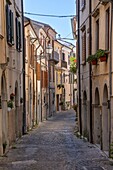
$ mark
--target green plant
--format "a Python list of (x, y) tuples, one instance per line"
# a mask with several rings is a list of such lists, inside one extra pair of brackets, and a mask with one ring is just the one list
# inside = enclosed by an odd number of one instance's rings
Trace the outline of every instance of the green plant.
[(97, 56), (95, 54), (93, 55), (89, 55), (87, 59), (86, 58), (86, 62), (91, 62), (95, 60), (97, 60)]
[(107, 54), (109, 52), (107, 50), (99, 49), (98, 49), (95, 55), (96, 55), (97, 58), (99, 58)]
[(76, 58), (75, 57), (71, 57), (70, 60), (70, 72), (71, 72), (75, 74), (77, 70)]
[(11, 101), (10, 99), (7, 103), (7, 107), (10, 107), (12, 109), (14, 107), (12, 99)]

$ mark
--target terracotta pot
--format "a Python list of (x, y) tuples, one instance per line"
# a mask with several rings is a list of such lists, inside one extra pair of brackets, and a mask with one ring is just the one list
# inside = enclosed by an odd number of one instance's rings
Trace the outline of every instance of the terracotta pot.
[(94, 60), (90, 63), (93, 65), (97, 65), (97, 60)]
[(100, 59), (101, 62), (107, 61), (107, 56), (105, 55), (103, 56), (101, 56)]

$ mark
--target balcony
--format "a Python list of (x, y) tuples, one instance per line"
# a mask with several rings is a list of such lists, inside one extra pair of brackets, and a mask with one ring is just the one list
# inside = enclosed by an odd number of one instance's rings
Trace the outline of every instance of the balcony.
[(50, 56), (49, 61), (51, 61), (55, 62), (56, 65), (59, 61), (59, 54), (55, 51), (54, 50), (53, 55)]
[(61, 67), (67, 68), (67, 62), (63, 60), (61, 60)]

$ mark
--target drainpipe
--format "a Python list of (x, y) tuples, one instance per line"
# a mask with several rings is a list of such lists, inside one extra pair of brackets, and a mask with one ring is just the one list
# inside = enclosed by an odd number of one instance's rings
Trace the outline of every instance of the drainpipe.
[(24, 18), (23, 11), (24, 13), (23, 6), (23, 0), (21, 0), (21, 4), (22, 16), (22, 25), (23, 39), (22, 37), (23, 43), (22, 41), (23, 45), (22, 43), (23, 47), (23, 120), (22, 133), (25, 134), (26, 134), (27, 129), (26, 128), (26, 100), (25, 85), (25, 49), (24, 44), (25, 46), (25, 41), (24, 36), (25, 38), (24, 34), (25, 36), (24, 31)]
[[(109, 129), (109, 148), (110, 150), (111, 140), (111, 115), (112, 111), (111, 108), (112, 102), (111, 104), (112, 94), (112, 31), (113, 17), (113, 1), (111, 1), (111, 21), (110, 36), (110, 54), (109, 69), (109, 85), (110, 89), (109, 90), (110, 98), (110, 102), (109, 115), (110, 115), (109, 118), (109, 124), (110, 122)], [(110, 152), (109, 153), (110, 155)]]
[[(91, 72), (92, 74), (92, 67), (90, 62), (89, 67), (89, 80), (90, 94), (90, 107), (89, 105), (90, 109), (89, 108), (90, 112), (90, 142), (92, 143), (93, 142), (92, 127), (92, 77)], [(89, 18), (89, 41), (90, 39), (89, 43), (90, 43), (89, 53), (92, 54), (92, 16), (90, 15)], [(91, 14), (92, 4), (91, 0), (89, 0), (89, 15), (90, 13)]]
[(78, 5), (78, 57), (77, 55), (78, 63), (78, 75), (79, 79), (78, 84), (79, 82), (78, 86), (79, 84), (79, 95), (78, 93), (79, 100), (78, 98), (79, 102), (79, 122), (80, 126), (79, 124), (80, 131), (80, 134), (82, 134), (82, 124), (81, 109), (81, 82), (80, 67), (80, 28), (79, 30), (80, 26), (80, 12), (79, 14), (80, 10), (80, 1), (79, 0), (77, 1)]

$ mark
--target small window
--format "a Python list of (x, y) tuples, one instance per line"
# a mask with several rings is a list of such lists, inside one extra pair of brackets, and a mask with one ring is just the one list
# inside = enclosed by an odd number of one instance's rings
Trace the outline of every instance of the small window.
[(99, 18), (96, 22), (96, 50), (100, 49), (99, 48)]
[(14, 45), (14, 22), (13, 13), (10, 9), (10, 8), (9, 4), (6, 4), (6, 25), (7, 39), (7, 43), (10, 45)]
[(65, 53), (62, 53), (62, 60), (65, 61)]

